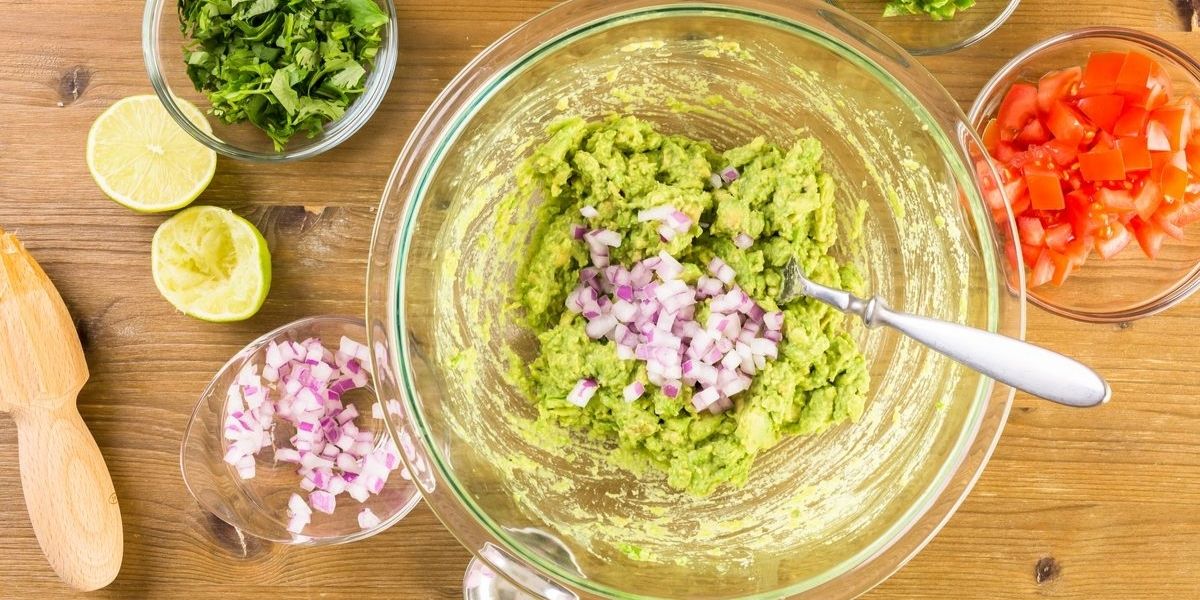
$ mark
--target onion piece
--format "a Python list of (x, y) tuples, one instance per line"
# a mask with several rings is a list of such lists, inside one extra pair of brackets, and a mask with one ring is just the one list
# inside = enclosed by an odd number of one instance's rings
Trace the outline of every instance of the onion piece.
[(750, 236), (744, 233), (740, 233), (734, 237), (733, 242), (736, 247), (740, 249), (746, 249), (752, 247), (754, 240)]

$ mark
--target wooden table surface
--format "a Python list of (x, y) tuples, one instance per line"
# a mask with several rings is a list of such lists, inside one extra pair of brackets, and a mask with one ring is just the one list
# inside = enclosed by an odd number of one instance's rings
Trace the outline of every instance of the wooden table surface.
[[(199, 202), (232, 208), (258, 224), (272, 245), (275, 277), (272, 292), (259, 316), (229, 326), (198, 322), (175, 312), (156, 292), (149, 270), (150, 237), (163, 217), (136, 215), (106, 199), (89, 178), (83, 157), (87, 127), (102, 110), (123, 96), (150, 92), (138, 42), (143, 2), (132, 0), (0, 0), (0, 226), (19, 234), (58, 286), (75, 317), (93, 374), (78, 403), (108, 462), (120, 499), (125, 528), (125, 564), (115, 583), (94, 597), (155, 598), (308, 597), (457, 598), (468, 554), (422, 504), (396, 528), (363, 542), (341, 547), (299, 551), (246, 539), (201, 510), (183, 486), (178, 467), (178, 444), (194, 401), (222, 361), (258, 334), (303, 315), (361, 312), (369, 231), (384, 180), (409, 131), (438, 92), (473, 55), (515, 25), (552, 4), (549, 0), (399, 1), (400, 61), (390, 93), (368, 127), (341, 147), (306, 163), (263, 168), (221, 158), (216, 178)], [(919, 556), (867, 598), (1196, 598), (1200, 596), (1200, 373), (1194, 332), (1200, 331), (1200, 297), (1164, 314), (1132, 325), (1082, 325), (1030, 309), (1029, 338), (1089, 362), (1110, 379), (1116, 394), (1110, 406), (1080, 413), (1019, 396), (1004, 435), (977, 487), (943, 531)], [(1017, 51), (1053, 33), (1083, 25), (1121, 24), (1156, 32), (1198, 54), (1200, 34), (1188, 32), (1193, 14), (1164, 0), (1026, 0), (1003, 28), (975, 48), (925, 62), (965, 107), (989, 75)], [(0, 597), (69, 597), (43, 559), (24, 508), (17, 469), (16, 431), (5, 416), (0, 426), (0, 498)]]

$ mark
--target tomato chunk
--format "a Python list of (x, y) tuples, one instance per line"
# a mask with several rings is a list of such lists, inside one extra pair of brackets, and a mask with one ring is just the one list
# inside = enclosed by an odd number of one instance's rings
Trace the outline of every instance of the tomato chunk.
[(1041, 144), (1049, 141), (1049, 134), (1040, 120), (1035, 118), (1028, 123), (1015, 138), (1017, 142), (1032, 145)]
[(1029, 273), (1027, 284), (1029, 288), (1038, 287), (1047, 283), (1052, 280), (1054, 273), (1054, 265), (1049, 253), (1050, 249), (1043, 249)]
[(1114, 94), (1106, 94), (1087, 97), (1080, 99), (1078, 103), (1078, 109), (1096, 125), (1105, 131), (1112, 132), (1117, 121), (1121, 115), (1125, 104), (1125, 97)]
[(1154, 62), (1149, 56), (1137, 51), (1131, 51), (1125, 57), (1116, 79), (1115, 91), (1133, 101), (1144, 101), (1148, 93), (1148, 82), (1150, 78), (1151, 69)]
[(1116, 144), (1121, 153), (1126, 172), (1132, 171), (1149, 170), (1152, 166), (1152, 161), (1150, 151), (1148, 150), (1146, 140), (1139, 137), (1126, 137), (1117, 139)]
[(1077, 87), (1082, 75), (1082, 69), (1077, 66), (1065, 69), (1048, 72), (1039, 79), (1037, 89), (1037, 106), (1039, 111), (1044, 114), (1049, 112), (1054, 102), (1075, 96), (1078, 91)]
[(1065, 206), (1064, 198), (1061, 186), (1061, 178), (1053, 171), (1028, 168), (1025, 172), (1026, 186), (1029, 192), (1031, 205), (1034, 210), (1062, 210)]
[(1172, 150), (1170, 139), (1165, 125), (1158, 121), (1152, 119), (1147, 122), (1146, 133), (1147, 146), (1149, 150), (1166, 152)]
[(997, 144), (1000, 140), (999, 135), (999, 126), (995, 118), (989, 120), (982, 134), (982, 141), (987, 152), (993, 155), (995, 154)]
[(1163, 168), (1160, 180), (1160, 184), (1163, 197), (1169, 201), (1182, 201), (1185, 193), (1188, 181), (1188, 176), (1186, 171), (1173, 164), (1166, 164)]
[(1047, 247), (1055, 250), (1061, 252), (1065, 251), (1072, 235), (1072, 228), (1070, 224), (1066, 223), (1060, 223), (1049, 226), (1045, 229), (1044, 240)]
[(1187, 108), (1163, 108), (1153, 111), (1149, 122), (1157, 128), (1165, 138), (1169, 150), (1179, 150), (1183, 149), (1190, 136), (1191, 123)]
[(1133, 195), (1127, 190), (1119, 190), (1107, 188), (1102, 188), (1096, 191), (1096, 200), (1105, 212), (1117, 214), (1120, 215), (1135, 210), (1136, 207)]
[(1062, 101), (1058, 101), (1052, 107), (1047, 120), (1046, 126), (1056, 138), (1070, 144), (1077, 145), (1083, 142), (1090, 142), (1095, 135), (1095, 128), (1086, 121), (1074, 108)]
[(1045, 242), (1045, 231), (1042, 221), (1036, 217), (1032, 216), (1022, 216), (1017, 218), (1018, 231), (1020, 239), (1023, 244), (1031, 245), (1035, 247), (1041, 247)]
[(1073, 265), (1071, 260), (1066, 254), (1053, 251), (1049, 251), (1051, 261), (1054, 267), (1054, 271), (1050, 283), (1057, 286), (1063, 285), (1073, 270)]
[(1116, 91), (1118, 78), (1126, 59), (1127, 54), (1119, 52), (1092, 52), (1089, 57), (1083, 72), (1078, 92), (1081, 97), (1106, 94), (1110, 94)]
[(1121, 149), (1107, 149), (1105, 150), (1095, 150), (1078, 155), (1081, 175), (1085, 181), (1117, 181), (1125, 179), (1126, 175)]
[(1095, 243), (1095, 247), (1097, 252), (1102, 258), (1107, 259), (1111, 258), (1125, 248), (1130, 242), (1132, 238), (1127, 228), (1119, 222), (1110, 223), (1103, 233), (1106, 234), (1096, 238)]
[(1150, 113), (1144, 108), (1134, 106), (1130, 107), (1126, 107), (1115, 123), (1112, 131), (1114, 135), (1124, 137), (1131, 137), (1142, 136), (1145, 132), (1147, 121)]
[(1145, 179), (1141, 184), (1134, 198), (1134, 209), (1141, 220), (1149, 220), (1157, 210), (1162, 200), (1161, 186), (1158, 183), (1149, 179)]
[(997, 119), (1000, 129), (1000, 140), (1005, 141), (1013, 141), (1016, 136), (1029, 122), (1037, 117), (1037, 88), (1029, 84), (1017, 83), (1010, 88), (1002, 101), (997, 115)]
[(1130, 226), (1140, 246), (1148, 258), (1153, 259), (1157, 257), (1166, 238), (1166, 235), (1160, 226), (1152, 222), (1146, 222), (1139, 218), (1131, 222)]

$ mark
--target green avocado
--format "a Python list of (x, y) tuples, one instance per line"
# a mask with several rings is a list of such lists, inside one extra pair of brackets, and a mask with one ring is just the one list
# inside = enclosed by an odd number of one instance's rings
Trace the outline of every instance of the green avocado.
[[(783, 265), (794, 255), (810, 278), (860, 292), (862, 278), (851, 265), (841, 265), (829, 252), (838, 238), (833, 179), (821, 169), (822, 147), (816, 139), (801, 139), (787, 149), (758, 138), (745, 145), (718, 153), (709, 143), (657, 132), (651, 124), (631, 116), (613, 116), (599, 122), (570, 117), (550, 126), (547, 139), (521, 166), (517, 177), (542, 195), (530, 251), (520, 269), (514, 293), (525, 322), (536, 333), (541, 345), (534, 361), (515, 369), (520, 385), (531, 393), (542, 425), (554, 425), (613, 443), (609, 461), (638, 473), (661, 471), (673, 488), (704, 496), (723, 485), (745, 484), (755, 457), (788, 436), (817, 433), (862, 415), (869, 383), (865, 360), (837, 311), (805, 298), (777, 307)], [(734, 408), (719, 415), (693, 409), (690, 388), (671, 399), (653, 385), (634, 403), (624, 402), (621, 390), (635, 379), (646, 380), (644, 362), (619, 359), (612, 341), (588, 339), (584, 318), (565, 309), (566, 296), (579, 284), (579, 270), (589, 264), (587, 248), (571, 236), (572, 223), (607, 229), (622, 233), (622, 244), (612, 250), (612, 262), (629, 265), (664, 249), (686, 266), (683, 278), (693, 283), (713, 257), (719, 257), (736, 269), (736, 283), (768, 311), (782, 309), (786, 315), (779, 357), (757, 372), (750, 389), (734, 397)], [(637, 222), (638, 211), (668, 204), (689, 215), (697, 225), (668, 242), (661, 241), (653, 222)], [(581, 378), (593, 378), (600, 387), (583, 409), (565, 399)], [(741, 174), (733, 183), (714, 190), (711, 175), (730, 166)], [(742, 232), (756, 240), (748, 249), (738, 249), (732, 239)], [(598, 216), (584, 220), (579, 209), (594, 206)], [(533, 431), (552, 431), (555, 427), (534, 427)]]

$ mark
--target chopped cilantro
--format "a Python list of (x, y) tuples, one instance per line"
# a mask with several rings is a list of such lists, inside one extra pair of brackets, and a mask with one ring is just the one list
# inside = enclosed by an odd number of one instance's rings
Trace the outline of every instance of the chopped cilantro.
[(954, 18), (956, 12), (968, 9), (975, 4), (975, 0), (890, 0), (884, 10), (884, 16), (889, 17), (908, 14), (927, 14), (934, 20), (949, 20)]
[(271, 138), (277, 151), (282, 151), (291, 137), (300, 132), (314, 137), (326, 124), (341, 117), (351, 103), (363, 93), (366, 74), (381, 47), (383, 30), (389, 18), (374, 0), (179, 0), (181, 29), (192, 40), (183, 51), (188, 73), (196, 89), (205, 93), (211, 104), (211, 113), (227, 123), (251, 122)]

